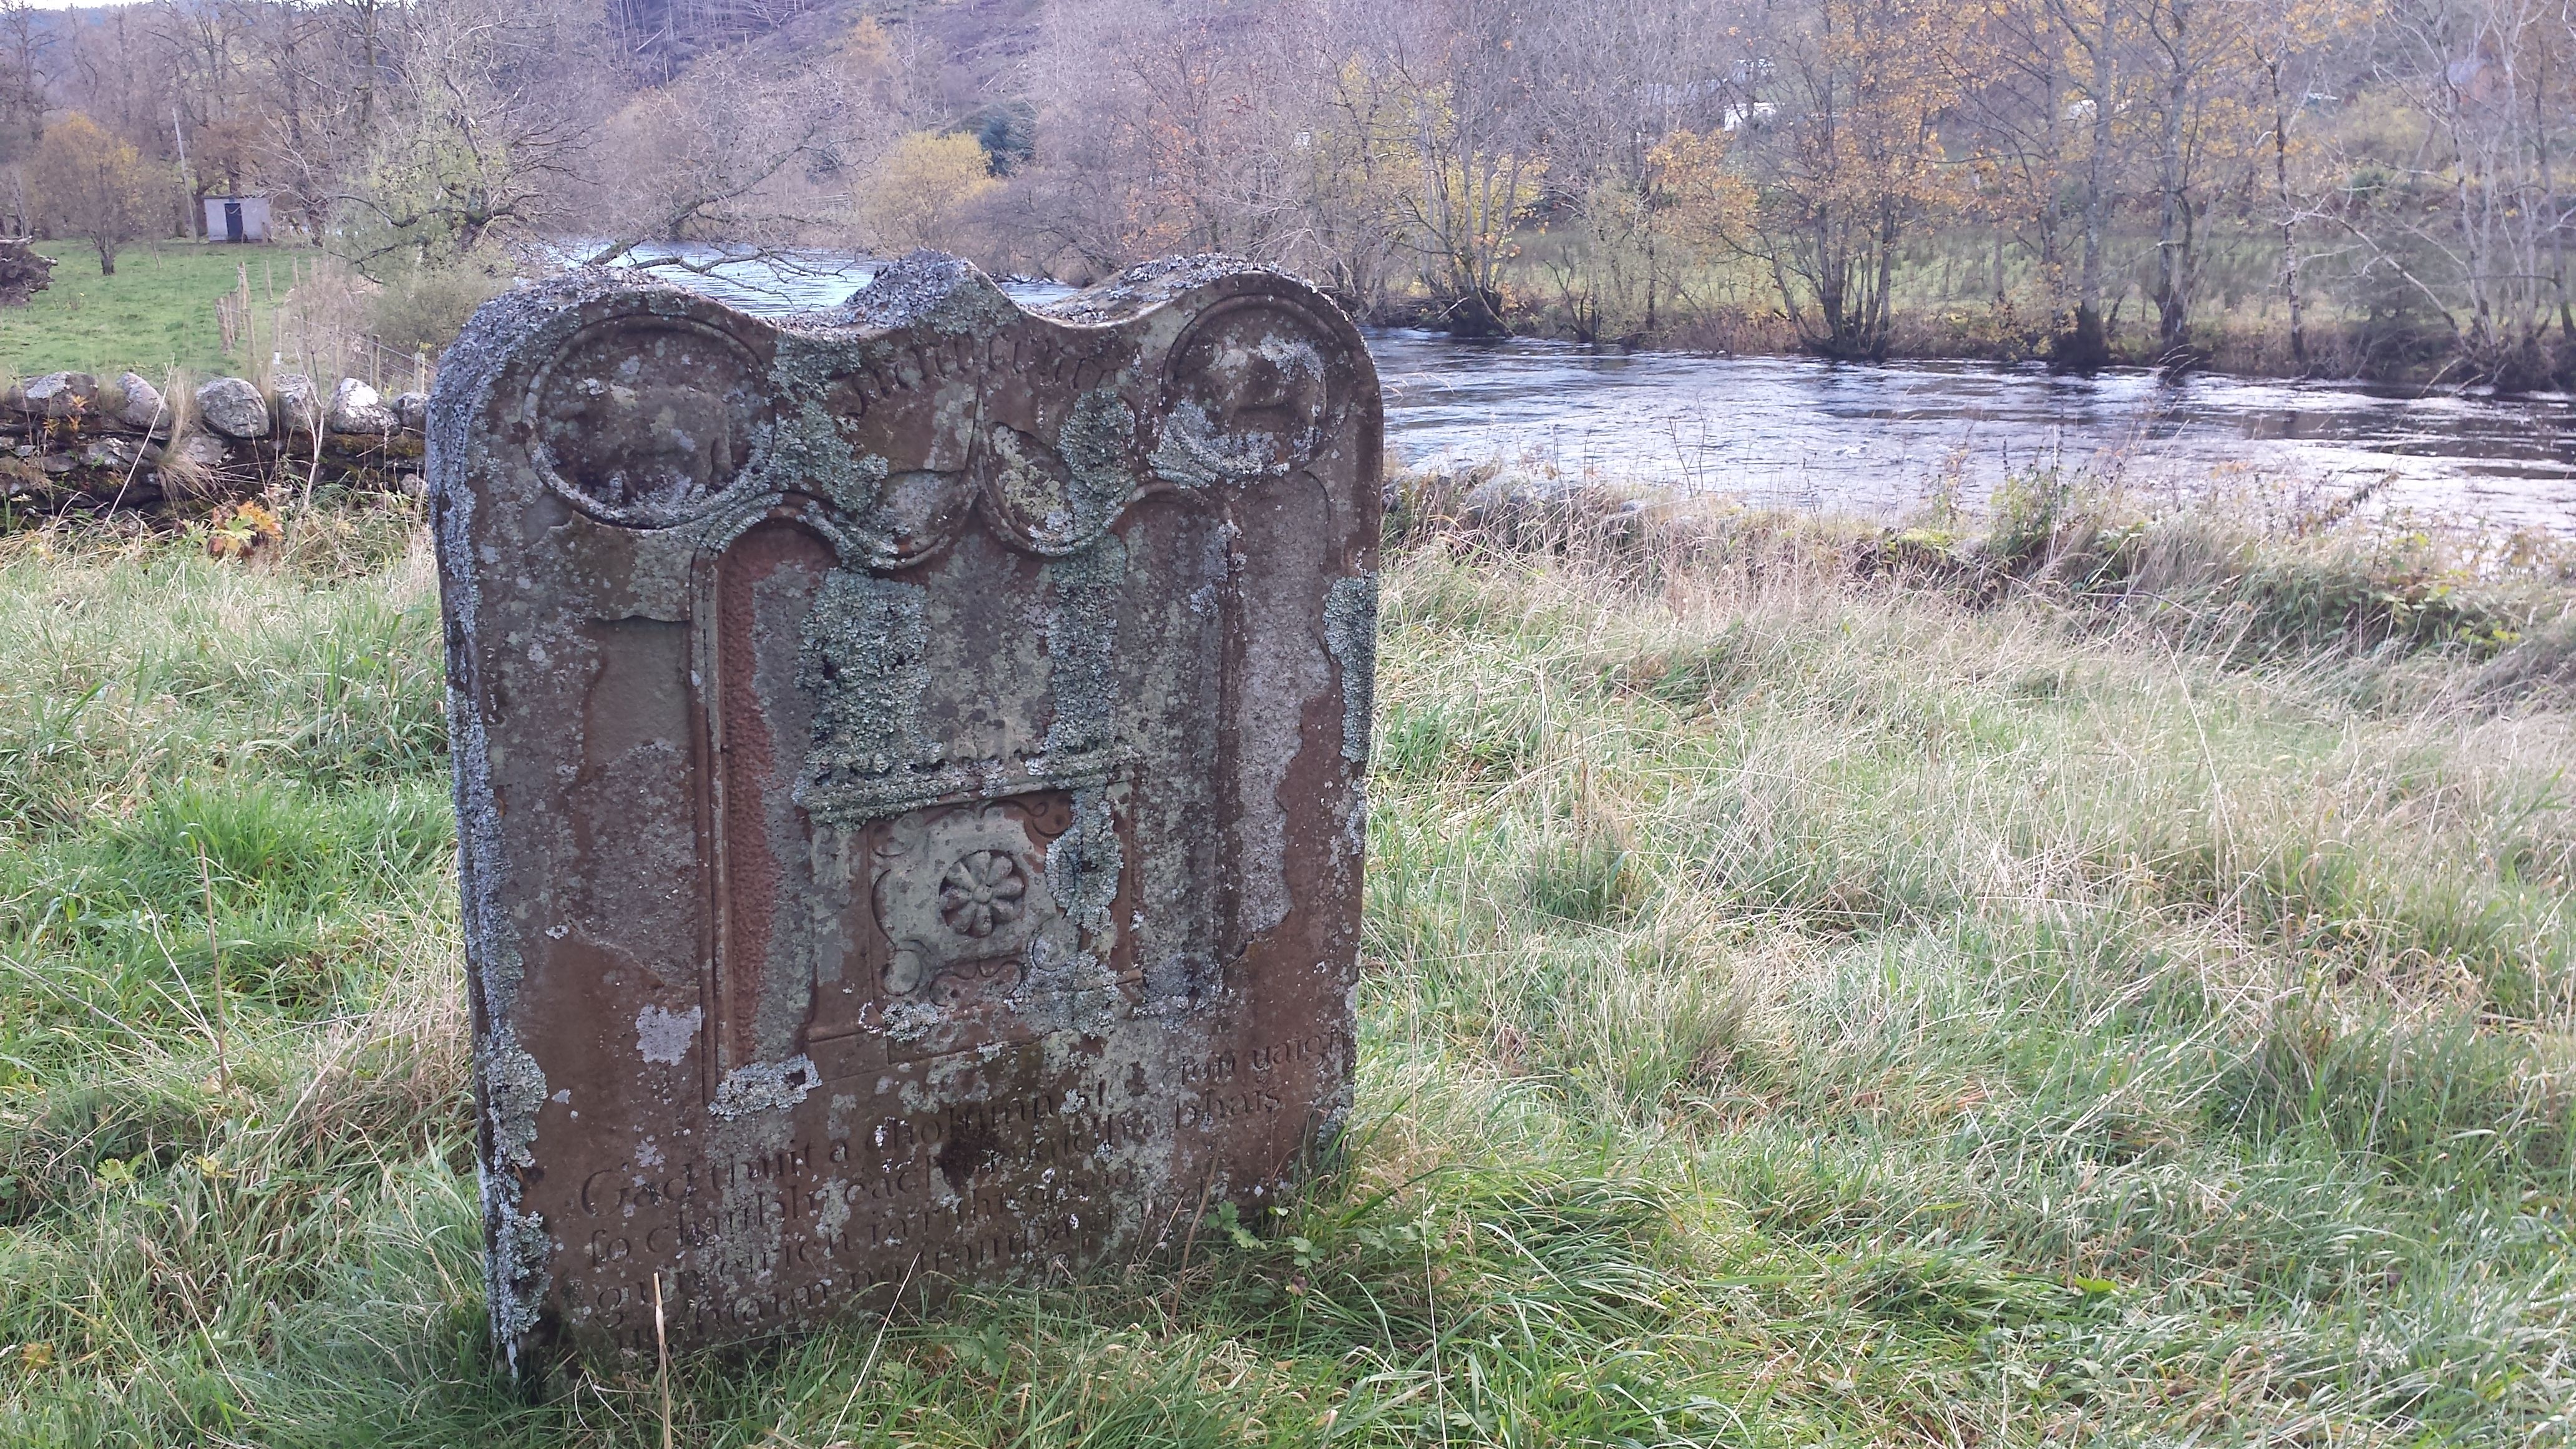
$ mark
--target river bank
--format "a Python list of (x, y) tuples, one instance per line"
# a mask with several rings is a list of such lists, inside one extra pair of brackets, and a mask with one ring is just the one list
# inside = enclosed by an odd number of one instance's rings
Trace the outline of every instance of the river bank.
[(2180, 1439), (2546, 1444), (2565, 1425), (2576, 1187), (2568, 778), (2576, 775), (2564, 574), (2550, 559), (2459, 553), (2328, 518), (2294, 529), (2204, 509), (2126, 518), (2078, 500), (1908, 534), (1670, 499), (1500, 511), (1421, 479), (1404, 490), (1384, 579), (1358, 1109), (1347, 1165), (1273, 1221), (1209, 1220), (1181, 1253), (840, 1327), (794, 1348), (673, 1365), (666, 1402), (650, 1372), (592, 1378), (544, 1405), (517, 1396), (484, 1348), (436, 605), (415, 504), (314, 510), (246, 567), (164, 540), (64, 527), (0, 541), (0, 1136), (0, 1438), (22, 1444), (585, 1445), (1596, 1442), (1757, 1445)]
[[(1945, 499), (1975, 507), (2005, 488), (2048, 477), (2172, 496), (2218, 483), (2237, 493), (2270, 489), (2314, 504), (2343, 499), (2392, 516), (2576, 534), (2576, 401), (2563, 397), (2500, 398), (2339, 383), (2266, 381), (2203, 371), (2180, 377), (2147, 368), (2113, 368), (2082, 376), (1977, 362), (1837, 364), (1810, 358), (1621, 349), (1529, 338), (1464, 341), (1427, 331), (1375, 328), (1367, 333), (1386, 391), (1390, 456), (1409, 465), (1453, 471), (1495, 465), (1576, 485), (1614, 479), (1728, 497), (1753, 506), (1900, 517)], [(425, 387), (428, 366), (365, 344), (362, 323), (380, 310), (344, 272), (286, 255), (281, 269), (265, 254), (194, 273), (209, 320), (245, 285), (256, 306), (236, 306), (277, 349), (236, 337), (232, 370), (298, 372), (334, 377), (347, 368), (391, 394)], [(867, 281), (876, 263), (853, 253), (815, 250), (753, 255), (696, 247), (645, 249), (634, 261), (678, 264), (662, 276), (760, 315), (836, 308)], [(1029, 305), (1070, 295), (1064, 283), (1016, 277), (1006, 285)], [(122, 471), (104, 489), (34, 490), (72, 501), (116, 496)], [(467, 287), (441, 305), (467, 308), (480, 292)]]
[[(2347, 383), (2278, 381), (2128, 367), (2077, 375), (1981, 362), (1838, 364), (1798, 355), (1759, 356), (1600, 347), (1534, 338), (1464, 340), (1429, 331), (1372, 326), (1366, 333), (1384, 385), (1390, 457), (1413, 466), (1453, 471), (1492, 465), (1569, 482), (1643, 482), (1765, 506), (1898, 517), (1941, 497), (1977, 506), (2014, 481), (2044, 476), (2177, 496), (2219, 481), (2235, 491), (2275, 490), (2320, 504), (2341, 498), (2384, 513), (2576, 534), (2576, 401), (2565, 397), (2496, 398)], [(842, 305), (874, 272), (870, 258), (820, 249), (751, 257), (700, 247), (644, 251), (638, 260), (684, 263), (666, 278), (760, 315), (823, 311)], [(1041, 305), (1071, 294), (1065, 283), (1016, 277), (1005, 284), (1024, 303)]]
[[(2307, 321), (2295, 346), (2275, 299), (2210, 319), (2196, 334), (2196, 344), (2178, 367), (2168, 367), (2150, 329), (2114, 324), (2100, 361), (2088, 367), (2063, 366), (2062, 339), (2050, 316), (1989, 298), (1954, 299), (1895, 310), (1883, 351), (1860, 362), (1904, 364), (1975, 364), (2011, 368), (2038, 366), (2076, 377), (2107, 370), (2152, 370), (2288, 382), (2319, 382), (2425, 392), (2459, 376), (2452, 340), (2446, 334)], [(1645, 352), (1828, 360), (1778, 308), (1729, 305), (1695, 307), (1650, 329), (1607, 335), (1579, 323), (1560, 310), (1538, 305), (1507, 312), (1510, 335)], [(1372, 326), (1445, 330), (1439, 310), (1417, 304), (1379, 307), (1366, 318)], [(2568, 367), (2541, 365), (2538, 390), (2566, 390)], [(2152, 315), (2147, 298), (2131, 295), (2117, 309), (2129, 316)]]

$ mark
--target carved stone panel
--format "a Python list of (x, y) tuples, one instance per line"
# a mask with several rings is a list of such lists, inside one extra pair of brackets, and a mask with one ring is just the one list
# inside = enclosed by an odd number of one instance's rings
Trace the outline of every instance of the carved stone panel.
[(627, 278), (591, 275), (515, 292), (485, 307), (443, 364), (430, 418), (430, 471), (445, 610), (494, 1335), (522, 1367), (552, 1352), (651, 1353), (656, 1289), (676, 1346), (796, 1330), (918, 1287), (1068, 1272), (1153, 1251), (1209, 1202), (1257, 1205), (1287, 1187), (1348, 1113), (1374, 620), (1380, 426), (1377, 382), (1357, 333), (1327, 301), (1286, 276), (1221, 258), (1154, 264), (1049, 308), (1022, 309), (967, 265), (925, 252), (885, 272), (838, 316), (777, 324)]

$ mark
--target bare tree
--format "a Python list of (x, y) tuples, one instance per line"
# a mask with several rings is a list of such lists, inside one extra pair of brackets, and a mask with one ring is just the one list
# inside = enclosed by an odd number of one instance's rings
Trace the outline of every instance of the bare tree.
[(2080, 370), (2098, 367), (2110, 360), (2110, 315), (2105, 303), (2114, 216), (2121, 199), (2121, 138), (2130, 114), (2137, 32), (2136, 0), (2043, 0), (2068, 54), (2073, 113), (2082, 124), (2084, 138), (2080, 190), (2081, 251), (2072, 312), (2067, 330), (2055, 341), (2054, 356), (2059, 365)]
[(737, 56), (701, 63), (680, 80), (636, 94), (606, 125), (611, 151), (623, 161), (600, 174), (595, 211), (606, 238), (584, 255), (593, 262), (629, 259), (644, 242), (720, 241), (739, 247), (779, 247), (815, 233), (847, 226), (850, 186), (862, 159), (888, 147), (898, 127), (872, 91), (873, 67), (865, 59), (804, 68), (782, 75)]
[(372, 75), (350, 92), (349, 121), (366, 127), (364, 159), (339, 195), (350, 256), (363, 270), (388, 258), (453, 256), (490, 244), (549, 242), (582, 220), (570, 203), (587, 187), (602, 124), (614, 95), (596, 14), (561, 0), (423, 0), (399, 13), (395, 83), (379, 101)]
[(1254, 8), (1208, 0), (1070, 0), (1050, 11), (1035, 66), (1040, 147), (1037, 165), (1023, 184), (1034, 239), (1098, 274), (1167, 251), (1224, 251), (1274, 256), (1297, 220), (1294, 150), (1302, 75), (1294, 74), (1280, 33), (1304, 18), (1298, 7)]
[(5, 126), (7, 145), (0, 158), (12, 158), (33, 147), (42, 136), (56, 38), (40, 12), (27, 0), (0, 0), (0, 126)]
[(2402, 152), (2384, 135), (2362, 137), (2375, 183), (2360, 201), (2333, 212), (2338, 225), (2369, 248), (2372, 267), (2401, 280), (2451, 332), (2457, 366), (2474, 378), (2508, 387), (2531, 387), (2556, 370), (2543, 343), (2546, 325), (2562, 315), (2563, 239), (2569, 220), (2557, 195), (2550, 147), (2566, 111), (2568, 16), (2557, 0), (2395, 0), (2376, 11), (2376, 80), (2393, 106)]
[(1517, 224), (1538, 199), (1547, 168), (1522, 8), (1511, 0), (1427, 0), (1419, 5), (1376, 11), (1361, 62), (1376, 72), (1401, 111), (1400, 138), (1410, 163), (1412, 185), (1400, 193), (1405, 223), (1398, 234), (1413, 251), (1434, 321), (1463, 334), (1508, 332), (1503, 270), (1518, 251)]
[(1526, 40), (1537, 81), (1534, 104), (1549, 161), (1539, 263), (1579, 338), (1654, 332), (1666, 311), (1686, 250), (1679, 242), (1668, 167), (1674, 153), (1660, 144), (1673, 133), (1719, 131), (1739, 90), (1708, 6), (1688, 0), (1640, 0), (1628, 5), (1569, 5), (1536, 11)]

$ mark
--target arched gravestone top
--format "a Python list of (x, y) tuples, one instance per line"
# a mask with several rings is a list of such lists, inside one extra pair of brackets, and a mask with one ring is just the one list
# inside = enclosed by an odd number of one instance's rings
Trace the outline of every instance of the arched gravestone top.
[(625, 276), (582, 274), (490, 302), (447, 356), (429, 412), (429, 462), (445, 614), (494, 1334), (523, 1368), (553, 1349), (651, 1353), (656, 1284), (676, 1346), (803, 1328), (915, 1285), (1034, 1276), (1149, 1252), (1209, 1201), (1261, 1202), (1283, 1189), (1348, 1112), (1379, 521), (1380, 394), (1360, 337), (1332, 305), (1293, 278), (1226, 258), (1159, 262), (1049, 308), (1023, 309), (965, 263), (925, 252), (888, 269), (843, 311), (773, 323)]

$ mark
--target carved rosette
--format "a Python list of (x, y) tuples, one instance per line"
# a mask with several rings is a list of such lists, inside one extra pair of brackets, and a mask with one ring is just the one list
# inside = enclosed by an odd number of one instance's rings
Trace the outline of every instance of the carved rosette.
[(1078, 947), (1077, 935), (1056, 903), (1044, 874), (1046, 840), (1035, 837), (1024, 815), (990, 806), (969, 806), (911, 814), (896, 824), (875, 854), (875, 919), (894, 949), (881, 979), (889, 995), (914, 1000), (954, 970), (973, 969), (984, 979), (1009, 971), (1011, 985), (1020, 984), (1032, 948), (1070, 956)]

